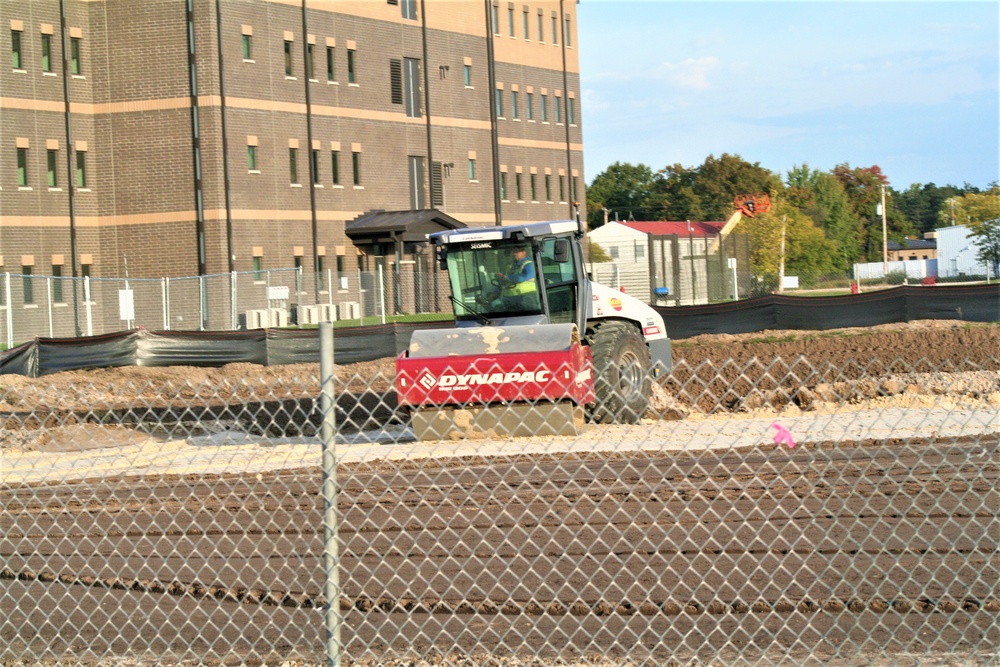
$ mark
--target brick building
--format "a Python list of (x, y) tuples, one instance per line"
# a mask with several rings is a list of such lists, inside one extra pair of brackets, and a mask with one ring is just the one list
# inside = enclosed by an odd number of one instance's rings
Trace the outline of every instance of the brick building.
[[(329, 271), (371, 270), (378, 262), (398, 262), (413, 249), (370, 234), (348, 237), (345, 225), (371, 211), (436, 209), (449, 224), (481, 225), (572, 217), (572, 201), (583, 201), (579, 63), (576, 47), (576, 4), (570, 0), (531, 0), (525, 3), (475, 0), (0, 0), (0, 50), (10, 55), (10, 67), (0, 67), (0, 271), (18, 274), (131, 278), (209, 275), (283, 267), (302, 267), (305, 301), (324, 302), (343, 283), (322, 278)], [(217, 302), (205, 311), (228, 316), (225, 293), (199, 295)]]

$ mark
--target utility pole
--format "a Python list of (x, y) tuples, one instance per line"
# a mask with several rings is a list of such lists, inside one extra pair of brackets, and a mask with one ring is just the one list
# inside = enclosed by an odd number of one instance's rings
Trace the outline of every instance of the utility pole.
[(782, 220), (782, 224), (780, 250), (779, 277), (778, 288), (778, 292), (783, 294), (784, 286), (785, 262), (786, 234), (786, 224), (787, 216), (783, 215)]
[(887, 276), (888, 272), (887, 263), (888, 265), (887, 237), (887, 221), (885, 197), (885, 187), (883, 184), (881, 187), (881, 207), (880, 205), (882, 220), (883, 252), (883, 275)]

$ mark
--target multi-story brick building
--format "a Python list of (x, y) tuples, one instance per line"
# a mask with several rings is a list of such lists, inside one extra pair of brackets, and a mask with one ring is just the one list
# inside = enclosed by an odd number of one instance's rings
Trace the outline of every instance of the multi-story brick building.
[(317, 302), (326, 301), (325, 272), (371, 269), (381, 256), (399, 261), (412, 237), (380, 238), (377, 227), (348, 236), (347, 223), (370, 211), (436, 210), (441, 223), (475, 225), (568, 218), (584, 195), (575, 2), (565, 0), (239, 0), (0, 0), (0, 50), (10, 54), (10, 67), (0, 67), (0, 271), (20, 274), (107, 277), (196, 276), (294, 266), (303, 268), (303, 291)]

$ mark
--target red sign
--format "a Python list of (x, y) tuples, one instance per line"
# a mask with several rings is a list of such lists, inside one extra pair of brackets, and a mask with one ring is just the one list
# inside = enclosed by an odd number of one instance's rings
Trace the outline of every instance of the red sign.
[(610, 304), (615, 311), (621, 311), (623, 306), (621, 299), (612, 296), (609, 300)]
[(399, 404), (408, 406), (484, 404), (499, 402), (570, 399), (579, 405), (595, 401), (593, 385), (593, 367), (589, 348), (574, 343), (568, 350), (473, 356), (410, 358), (405, 350), (398, 358), (396, 386)]

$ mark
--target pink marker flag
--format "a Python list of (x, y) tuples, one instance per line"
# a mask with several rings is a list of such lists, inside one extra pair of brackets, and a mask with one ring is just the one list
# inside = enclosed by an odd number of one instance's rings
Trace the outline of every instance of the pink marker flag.
[(795, 443), (791, 434), (788, 429), (777, 423), (771, 424), (777, 431), (774, 437), (774, 442), (779, 445), (783, 442), (786, 443), (789, 448), (794, 448)]

